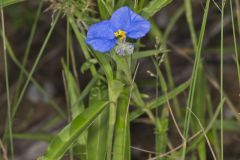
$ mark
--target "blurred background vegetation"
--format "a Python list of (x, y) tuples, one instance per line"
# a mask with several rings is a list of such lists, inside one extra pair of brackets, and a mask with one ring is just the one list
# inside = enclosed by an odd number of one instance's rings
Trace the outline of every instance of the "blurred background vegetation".
[[(206, 9), (207, 0), (194, 0), (190, 3), (185, 0), (176, 0), (157, 10), (150, 18), (152, 28), (149, 34), (138, 43), (142, 58), (138, 58), (139, 66), (135, 80), (142, 95), (148, 102), (156, 97), (166, 94), (163, 87), (158, 81), (157, 74), (161, 74), (167, 82), (168, 92), (173, 91), (174, 96), (169, 96), (174, 119), (168, 111), (168, 102), (160, 103), (158, 109), (151, 111), (160, 120), (161, 132), (156, 130), (155, 124), (149, 118), (147, 113), (132, 121), (130, 126), (131, 136), (131, 159), (136, 160), (150, 159), (156, 156), (158, 148), (156, 141), (160, 137), (166, 140), (166, 155), (162, 154), (165, 159), (179, 159), (182, 141), (174, 121), (176, 121), (180, 130), (184, 131), (184, 123), (189, 89), (182, 89), (177, 93), (177, 87), (189, 86), (189, 80), (193, 73), (193, 68), (197, 53), (201, 53), (199, 69), (195, 88), (191, 120), (190, 125), (189, 137), (193, 138), (190, 143), (186, 159), (204, 159), (209, 160), (214, 159), (211, 152), (213, 150), (217, 159), (221, 159), (221, 124), (223, 124), (224, 139), (223, 143), (225, 160), (240, 160), (240, 79), (239, 66), (240, 10), (240, 0), (226, 0), (224, 12), (222, 6), (225, 1), (211, 0), (206, 22), (207, 26), (203, 28), (204, 16)], [(84, 33), (88, 25), (107, 18), (111, 15), (101, 10), (101, 1), (93, 0), (78, 1), (70, 0), (66, 3), (60, 0), (48, 0), (44, 1), (26, 0), (16, 3), (12, 0), (2, 0), (4, 15), (4, 22), (6, 38), (9, 89), (10, 101), (13, 106), (20, 105), (10, 112), (15, 116), (12, 122), (12, 134), (15, 160), (28, 160), (35, 159), (44, 153), (51, 138), (66, 125), (70, 120), (67, 116), (69, 112), (64, 84), (66, 80), (63, 72), (63, 59), (68, 59), (66, 52), (66, 41), (70, 39), (71, 45), (70, 49), (74, 56), (74, 60), (70, 59), (74, 67), (70, 67), (73, 74), (77, 81), (77, 86), (83, 90), (93, 78), (89, 70), (90, 66), (96, 62), (86, 61), (82, 49), (72, 29), (69, 37), (68, 15), (72, 16), (80, 31)], [(1, 40), (0, 49), (0, 128), (1, 150), (0, 159), (4, 159), (4, 156), (10, 157), (9, 133), (5, 130), (9, 121), (8, 114), (8, 94), (6, 88), (6, 68), (4, 64), (4, 44)], [(22, 99), (18, 101), (27, 79), (26, 71), (30, 72), (41, 49), (46, 39), (45, 39), (59, 12), (60, 16), (52, 34), (44, 49), (42, 57), (37, 66), (30, 83), (27, 87)], [(115, 7), (127, 5), (133, 8), (135, 12), (142, 14), (142, 9), (149, 4), (152, 0), (138, 0), (124, 1), (118, 0)], [(193, 135), (202, 129), (206, 131), (210, 123), (214, 123), (210, 130), (201, 133), (202, 137), (198, 142)], [(158, 70), (152, 58), (160, 63)], [(223, 110), (223, 119), (221, 122), (220, 113), (221, 106)], [(130, 105), (130, 111), (135, 110), (135, 105)], [(203, 31), (205, 35), (201, 44), (201, 35)], [(72, 159), (67, 153), (65, 159)], [(86, 103), (88, 98), (84, 98), (82, 102)], [(116, 9), (111, 8), (110, 13)], [(0, 30), (3, 31), (3, 23)], [(154, 57), (154, 53), (159, 54)], [(207, 143), (208, 139), (211, 147)]]

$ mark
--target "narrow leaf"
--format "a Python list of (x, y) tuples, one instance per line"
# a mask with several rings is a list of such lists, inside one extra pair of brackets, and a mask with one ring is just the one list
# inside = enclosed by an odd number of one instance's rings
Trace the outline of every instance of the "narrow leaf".
[[(66, 92), (69, 99), (69, 104), (71, 112), (71, 116), (73, 120), (77, 116), (84, 111), (84, 109), (85, 109), (83, 104), (82, 101), (78, 101), (78, 97), (80, 97), (80, 89), (78, 86), (77, 82), (67, 66), (63, 63), (64, 72), (65, 76), (66, 82), (67, 91)], [(87, 136), (87, 132), (84, 132), (78, 139), (77, 148), (78, 146), (78, 151), (80, 154), (81, 159), (84, 160), (86, 159), (85, 152), (86, 154), (86, 146)]]
[(143, 17), (147, 18), (147, 19), (153, 16), (156, 12), (160, 11), (160, 10), (171, 2), (173, 1), (171, 0), (152, 0), (147, 6), (143, 8), (143, 14), (142, 12)]
[(0, 2), (0, 7), (4, 7), (15, 4), (21, 2), (25, 1), (23, 0), (4, 0)]
[[(108, 118), (108, 110), (105, 109), (96, 119), (93, 124), (94, 125), (91, 125), (88, 131), (87, 152), (87, 154), (88, 160), (101, 160), (105, 159), (107, 148), (107, 142), (105, 138), (106, 138), (108, 126), (107, 124)], [(93, 87), (90, 93), (89, 104), (89, 105), (93, 105), (99, 101), (106, 101), (107, 97), (107, 89), (105, 86), (101, 85), (102, 86), (97, 86)]]
[(73, 143), (76, 142), (78, 137), (92, 124), (97, 117), (103, 110), (109, 102), (107, 102), (99, 101), (93, 105), (88, 107), (84, 112), (79, 115), (69, 124), (57, 134), (49, 145), (49, 146), (45, 154), (42, 158), (42, 160), (56, 160), (60, 159)]
[(119, 99), (118, 101), (117, 116), (115, 128), (114, 144), (113, 151), (113, 160), (126, 160), (128, 154), (124, 152), (127, 150), (125, 150), (127, 143), (127, 138), (128, 132), (127, 134), (129, 124), (128, 115), (128, 95), (126, 94), (122, 94)]

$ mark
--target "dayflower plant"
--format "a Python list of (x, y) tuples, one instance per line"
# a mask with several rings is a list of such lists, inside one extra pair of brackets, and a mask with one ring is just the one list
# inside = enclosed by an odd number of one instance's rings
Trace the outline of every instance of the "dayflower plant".
[(109, 20), (105, 20), (98, 23), (92, 25), (89, 29), (87, 34), (86, 43), (92, 46), (93, 49), (103, 53), (112, 50), (117, 43), (117, 45), (115, 49), (117, 53), (121, 55), (125, 55), (125, 50), (127, 54), (132, 54), (134, 49), (134, 45), (125, 41), (127, 37), (134, 39), (138, 39), (144, 36), (148, 33), (150, 29), (150, 25), (149, 21), (148, 21), (139, 15), (133, 12), (129, 7), (125, 6), (118, 9), (114, 12)]

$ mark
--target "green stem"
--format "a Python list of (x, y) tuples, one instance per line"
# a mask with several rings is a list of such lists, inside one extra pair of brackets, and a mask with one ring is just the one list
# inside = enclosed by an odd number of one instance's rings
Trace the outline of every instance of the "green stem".
[(235, 25), (233, 12), (232, 5), (232, 0), (230, 0), (230, 8), (231, 12), (232, 24), (233, 38), (234, 42), (234, 46), (235, 58), (237, 69), (238, 80), (239, 86), (240, 88), (240, 66), (239, 62), (238, 58), (239, 60), (238, 52), (237, 43), (236, 36), (235, 31), (236, 33), (235, 29)]
[[(224, 49), (223, 42), (224, 34), (223, 36), (224, 28), (224, 14), (225, 0), (222, 2), (221, 11), (221, 54), (220, 71), (220, 101), (222, 101), (224, 97), (223, 88), (223, 57), (224, 59), (223, 55)], [(224, 154), (223, 151), (224, 153), (223, 134), (223, 106), (222, 104), (221, 111), (221, 116), (220, 114), (221, 120), (221, 160), (225, 159), (224, 158)]]
[(117, 102), (112, 98), (114, 97), (110, 96), (111, 95), (110, 93), (109, 97), (110, 102), (114, 102), (115, 103), (111, 103), (109, 109), (109, 125), (108, 132), (107, 136), (108, 134), (107, 149), (108, 152), (107, 156), (107, 160), (111, 160), (112, 154), (112, 146), (114, 130), (116, 119), (116, 104)]
[(193, 104), (193, 97), (195, 92), (197, 77), (200, 64), (201, 66), (201, 61), (200, 57), (201, 57), (202, 46), (205, 30), (208, 14), (209, 7), (210, 3), (210, 0), (207, 0), (204, 13), (201, 29), (200, 33), (199, 42), (197, 48), (197, 50), (194, 64), (193, 69), (193, 70), (191, 78), (191, 83), (188, 98), (187, 102), (187, 106), (189, 109), (190, 110), (186, 110), (185, 122), (184, 123), (184, 138), (185, 136), (184, 144), (182, 152), (182, 160), (184, 160), (185, 159), (186, 151), (187, 144), (186, 141), (188, 137), (189, 128), (190, 124), (191, 116), (191, 112)]
[(4, 57), (4, 64), (5, 80), (6, 85), (7, 99), (7, 109), (8, 117), (7, 115), (8, 132), (9, 136), (10, 150), (11, 155), (10, 159), (13, 160), (14, 158), (14, 149), (13, 145), (12, 130), (12, 124), (11, 111), (10, 96), (9, 87), (8, 70), (7, 58), (6, 47), (5, 30), (4, 19), (4, 15), (3, 8), (1, 8), (1, 16), (2, 32), (3, 47)]

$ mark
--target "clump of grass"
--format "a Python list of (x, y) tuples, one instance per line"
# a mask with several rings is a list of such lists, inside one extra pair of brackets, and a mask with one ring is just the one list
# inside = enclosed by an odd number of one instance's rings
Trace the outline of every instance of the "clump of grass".
[[(190, 158), (203, 160), (209, 157), (208, 152), (209, 150), (213, 159), (224, 159), (224, 134), (225, 129), (224, 122), (238, 128), (239, 116), (231, 101), (226, 95), (224, 89), (224, 23), (225, 7), (229, 4), (232, 24), (233, 41), (238, 81), (240, 87), (240, 75), (237, 39), (232, 0), (221, 2), (221, 8), (216, 1), (205, 0), (203, 13), (199, 34), (194, 23), (194, 12), (191, 0), (186, 0), (172, 15), (164, 31), (159, 28), (154, 20), (154, 15), (169, 4), (175, 5), (171, 0), (133, 1), (116, 0), (112, 1), (108, 0), (91, 1), (87, 0), (72, 0), (68, 1), (58, 0), (40, 1), (27, 43), (23, 59), (19, 60), (7, 36), (5, 28), (4, 11), (8, 6), (21, 1), (15, 0), (1, 1), (1, 33), (4, 58), (4, 77), (6, 92), (7, 115), (5, 129), (0, 144), (3, 155), (6, 159), (5, 145), (9, 150), (10, 159), (14, 159), (14, 139), (30, 139), (48, 141), (48, 147), (43, 155), (39, 159), (49, 160), (60, 159), (65, 156), (71, 159), (79, 158), (85, 160), (131, 160), (133, 148), (150, 155), (148, 160), (161, 159), (186, 159)], [(16, 114), (21, 108), (21, 104), (30, 82), (46, 97), (50, 97), (40, 84), (34, 77), (35, 73), (56, 26), (60, 20), (66, 22), (66, 38), (61, 45), (65, 44), (65, 53), (61, 60), (62, 70), (62, 79), (65, 91), (66, 107), (60, 107), (55, 100), (50, 98), (49, 102), (56, 112), (56, 117), (42, 128), (50, 128), (60, 121), (67, 120), (67, 125), (53, 135), (49, 133), (14, 133), (13, 128)], [(88, 25), (109, 18), (116, 9), (126, 5), (150, 21), (152, 27), (147, 39), (152, 42), (156, 40), (155, 47), (145, 45), (144, 41), (137, 41), (135, 50), (132, 55), (122, 56), (117, 55), (114, 50), (107, 54), (102, 54), (91, 49), (85, 42)], [(191, 50), (194, 54), (190, 57), (186, 53), (183, 57), (192, 65), (192, 72), (186, 81), (176, 85), (173, 73), (173, 65), (171, 61), (170, 46), (170, 35), (179, 20), (184, 14), (192, 46)], [(219, 17), (221, 21), (220, 40), (220, 77), (212, 77), (202, 57), (205, 50), (204, 41), (208, 26), (209, 10), (215, 7), (220, 11)], [(155, 131), (152, 135), (155, 139), (155, 150), (151, 151), (147, 149), (132, 146), (131, 141), (135, 134), (142, 133), (131, 133), (131, 124), (142, 118), (149, 124), (154, 126)], [(51, 24), (40, 49), (30, 69), (26, 68), (33, 49), (33, 40), (36, 35), (41, 15), (45, 11), (51, 11), (53, 16)], [(149, 95), (140, 89), (144, 86), (137, 81), (138, 71), (145, 68), (141, 60), (150, 59), (154, 69), (147, 71), (153, 80), (148, 82), (148, 87), (152, 86), (156, 94)], [(10, 59), (19, 69), (19, 74), (16, 83), (16, 87), (12, 93), (10, 89), (13, 84), (9, 83), (9, 71), (8, 67)], [(224, 120), (224, 105), (228, 105), (235, 115), (235, 119)], [(213, 104), (213, 98), (210, 92), (210, 85), (214, 86), (220, 94), (217, 105)], [(91, 77), (84, 88), (79, 80), (80, 70), (83, 74), (87, 72)], [(79, 69), (75, 46), (81, 49), (81, 54), (84, 60)], [(181, 142), (177, 147), (169, 135), (170, 130), (175, 133)], [(181, 100), (178, 95), (187, 95)], [(44, 4), (49, 6), (44, 9)], [(133, 105), (135, 109), (130, 109)], [(220, 136), (220, 144), (218, 141)]]

